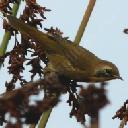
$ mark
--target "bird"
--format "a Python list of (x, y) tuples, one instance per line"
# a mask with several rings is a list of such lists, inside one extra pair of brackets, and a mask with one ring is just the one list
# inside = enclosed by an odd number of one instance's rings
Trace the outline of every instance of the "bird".
[(85, 82), (90, 83), (103, 82), (115, 79), (121, 79), (122, 81), (122, 78), (116, 65), (109, 61), (101, 59), (91, 52), (85, 48), (81, 47), (83, 46), (74, 45), (74, 43), (70, 41), (62, 41), (64, 40), (57, 41), (53, 39), (49, 38), (49, 36), (45, 33), (27, 24), (13, 16), (9, 15), (6, 16), (9, 22), (9, 23), (12, 27), (31, 39), (32, 39), (36, 40), (44, 51), (45, 51), (49, 61), (45, 71), (48, 72), (54, 72), (58, 74), (58, 76), (65, 76), (65, 77), (78, 82)]

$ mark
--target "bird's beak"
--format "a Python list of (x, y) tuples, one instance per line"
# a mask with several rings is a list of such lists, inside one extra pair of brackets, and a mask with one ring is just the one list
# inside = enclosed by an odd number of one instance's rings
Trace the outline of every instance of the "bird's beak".
[(114, 75), (114, 77), (118, 79), (122, 80), (124, 79), (120, 76), (118, 76)]
[(118, 76), (118, 80), (119, 79), (123, 81), (124, 79), (120, 76)]

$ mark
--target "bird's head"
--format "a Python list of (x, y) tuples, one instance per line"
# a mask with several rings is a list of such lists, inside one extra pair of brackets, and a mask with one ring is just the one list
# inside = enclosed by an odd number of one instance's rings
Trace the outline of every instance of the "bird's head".
[(91, 79), (93, 79), (92, 83), (93, 82), (102, 82), (114, 79), (119, 79), (123, 80), (121, 76), (120, 75), (119, 71), (115, 64), (112, 63), (108, 61), (104, 60), (100, 61), (99, 60), (98, 64), (96, 64), (94, 71), (94, 73)]

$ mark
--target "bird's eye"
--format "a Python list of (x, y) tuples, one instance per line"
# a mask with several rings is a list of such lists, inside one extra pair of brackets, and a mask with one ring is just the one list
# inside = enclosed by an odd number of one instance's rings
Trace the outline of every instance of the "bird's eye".
[(111, 77), (113, 73), (112, 70), (113, 69), (105, 69), (105, 74), (103, 74), (107, 77)]
[(111, 75), (112, 75), (112, 69), (105, 69), (106, 73), (106, 74)]
[(103, 70), (99, 70), (96, 72), (96, 76), (101, 77), (108, 77), (112, 76), (112, 69), (101, 69)]

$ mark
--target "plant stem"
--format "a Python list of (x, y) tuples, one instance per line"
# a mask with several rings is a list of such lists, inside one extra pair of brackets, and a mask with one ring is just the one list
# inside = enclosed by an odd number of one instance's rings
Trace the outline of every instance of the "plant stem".
[(79, 45), (80, 42), (86, 27), (92, 12), (95, 4), (96, 0), (90, 0), (84, 15), (78, 30), (76, 35), (74, 43), (77, 45)]
[(98, 111), (96, 115), (93, 119), (91, 116), (91, 127), (89, 128), (99, 128), (99, 115)]
[(45, 127), (47, 123), (49, 118), (52, 111), (52, 108), (50, 108), (50, 109), (43, 113), (40, 120), (38, 128), (45, 128)]
[[(5, 54), (7, 47), (9, 41), (11, 37), (11, 33), (8, 31), (6, 31), (3, 37), (3, 39), (1, 43), (0, 50), (0, 56), (3, 56)], [(13, 6), (12, 11), (12, 15), (15, 16), (16, 16), (18, 11), (21, 0), (19, 0), (19, 3), (15, 3)], [(1, 64), (0, 63), (0, 65), (1, 65)]]

